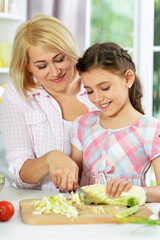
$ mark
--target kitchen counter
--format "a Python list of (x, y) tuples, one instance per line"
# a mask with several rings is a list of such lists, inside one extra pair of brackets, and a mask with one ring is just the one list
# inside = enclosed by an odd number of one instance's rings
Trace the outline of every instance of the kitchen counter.
[[(4, 187), (0, 193), (0, 201), (4, 200), (9, 201), (14, 205), (15, 212), (12, 218), (7, 222), (0, 222), (0, 240), (10, 240), (14, 239), (19, 240), (31, 240), (36, 238), (37, 240), (52, 239), (63, 240), (61, 239), (70, 240), (99, 240), (97, 239), (104, 240), (102, 239), (121, 240), (119, 239), (128, 240), (134, 239), (138, 240), (149, 239), (159, 240), (160, 236), (160, 226), (151, 226), (136, 224), (97, 224), (63, 225), (29, 225), (22, 222), (20, 215), (19, 201), (23, 199), (41, 198), (44, 196), (52, 195), (48, 192), (46, 192), (35, 190), (29, 190), (16, 188)], [(154, 217), (157, 218), (157, 214), (160, 209), (160, 203), (152, 203), (147, 205), (154, 213)]]

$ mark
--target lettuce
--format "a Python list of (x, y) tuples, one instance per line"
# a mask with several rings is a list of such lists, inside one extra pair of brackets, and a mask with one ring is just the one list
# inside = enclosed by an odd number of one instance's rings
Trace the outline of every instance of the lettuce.
[(130, 207), (119, 212), (115, 213), (112, 214), (116, 215), (114, 216), (120, 219), (126, 217), (127, 217), (133, 214), (139, 210), (139, 206), (137, 204), (136, 206)]
[[(122, 192), (121, 196), (117, 198), (115, 197), (111, 199), (106, 194), (106, 186), (101, 184), (94, 184), (96, 185), (83, 186), (82, 188), (88, 195), (92, 203), (97, 204), (102, 204), (119, 205), (128, 206), (130, 207), (119, 212), (114, 212), (110, 210), (103, 208), (103, 206), (92, 206), (94, 205), (89, 206), (90, 211), (96, 213), (106, 214), (109, 212), (114, 214), (116, 218), (124, 218), (138, 211), (140, 205), (144, 204), (146, 200), (146, 196), (143, 188), (137, 186), (133, 186), (128, 192)], [(53, 196), (44, 197), (40, 200), (35, 201), (31, 202), (35, 209), (33, 214), (50, 214), (63, 215), (69, 218), (73, 219), (78, 217), (81, 213), (78, 207), (77, 209), (75, 205), (82, 205), (86, 204), (86, 200), (84, 195), (80, 192), (74, 193), (72, 191), (68, 199), (62, 194), (60, 194)]]
[(133, 206), (140, 205), (138, 206), (145, 204), (146, 198), (145, 192), (143, 188), (138, 186), (132, 186), (132, 187), (129, 191), (125, 192), (122, 192), (121, 196), (119, 197), (109, 198), (106, 194), (106, 190), (107, 186), (100, 184), (93, 184), (95, 185), (91, 185), (83, 186), (82, 188), (89, 196), (91, 199), (92, 203), (101, 204), (120, 205), (132, 207)]
[(63, 195), (64, 194), (60, 194), (53, 196), (43, 197), (41, 200), (33, 201), (32, 204), (34, 206), (35, 210), (33, 213), (34, 214), (40, 214), (38, 215), (45, 214), (49, 214), (64, 215), (68, 217), (68, 218), (72, 218), (72, 219), (76, 218), (79, 214), (78, 209), (77, 211), (76, 207), (72, 206), (72, 203), (66, 199)]

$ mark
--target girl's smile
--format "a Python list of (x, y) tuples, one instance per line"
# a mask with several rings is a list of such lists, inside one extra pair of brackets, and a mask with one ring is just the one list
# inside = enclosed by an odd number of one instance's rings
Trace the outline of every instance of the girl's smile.
[(102, 104), (99, 104), (99, 106), (102, 111), (108, 109), (112, 102), (111, 100), (110, 102)]
[(111, 117), (114, 116), (122, 110), (128, 108), (131, 104), (129, 100), (128, 91), (128, 84), (127, 80), (125, 76), (121, 76), (114, 74), (111, 72), (99, 67), (100, 68), (91, 68), (89, 71), (85, 72), (81, 72), (80, 74), (89, 98), (92, 103), (96, 105), (101, 111), (102, 109), (102, 114), (107, 117)]

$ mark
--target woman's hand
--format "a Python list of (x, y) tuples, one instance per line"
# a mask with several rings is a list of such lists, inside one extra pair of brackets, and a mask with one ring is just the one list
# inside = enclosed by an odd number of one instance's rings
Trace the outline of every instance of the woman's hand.
[(117, 179), (113, 179), (109, 181), (108, 180), (107, 187), (107, 196), (109, 196), (111, 198), (115, 197), (119, 197), (123, 191), (127, 192), (132, 186), (133, 185), (132, 182), (127, 181), (125, 180)]
[(47, 159), (49, 170), (49, 174), (51, 175), (54, 185), (63, 191), (68, 191), (75, 190), (78, 186), (78, 177), (79, 169), (76, 163), (69, 157), (62, 152), (60, 151), (52, 151), (47, 154)]

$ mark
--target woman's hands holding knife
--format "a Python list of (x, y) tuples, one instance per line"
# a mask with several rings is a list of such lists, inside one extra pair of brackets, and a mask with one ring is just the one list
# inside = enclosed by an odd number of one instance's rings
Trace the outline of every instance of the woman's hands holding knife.
[(47, 154), (47, 160), (49, 168), (49, 174), (51, 175), (54, 185), (58, 188), (63, 191), (71, 191), (77, 189), (78, 185), (78, 179), (79, 169), (76, 163), (69, 157), (62, 152), (60, 151), (51, 151), (51, 152)]

